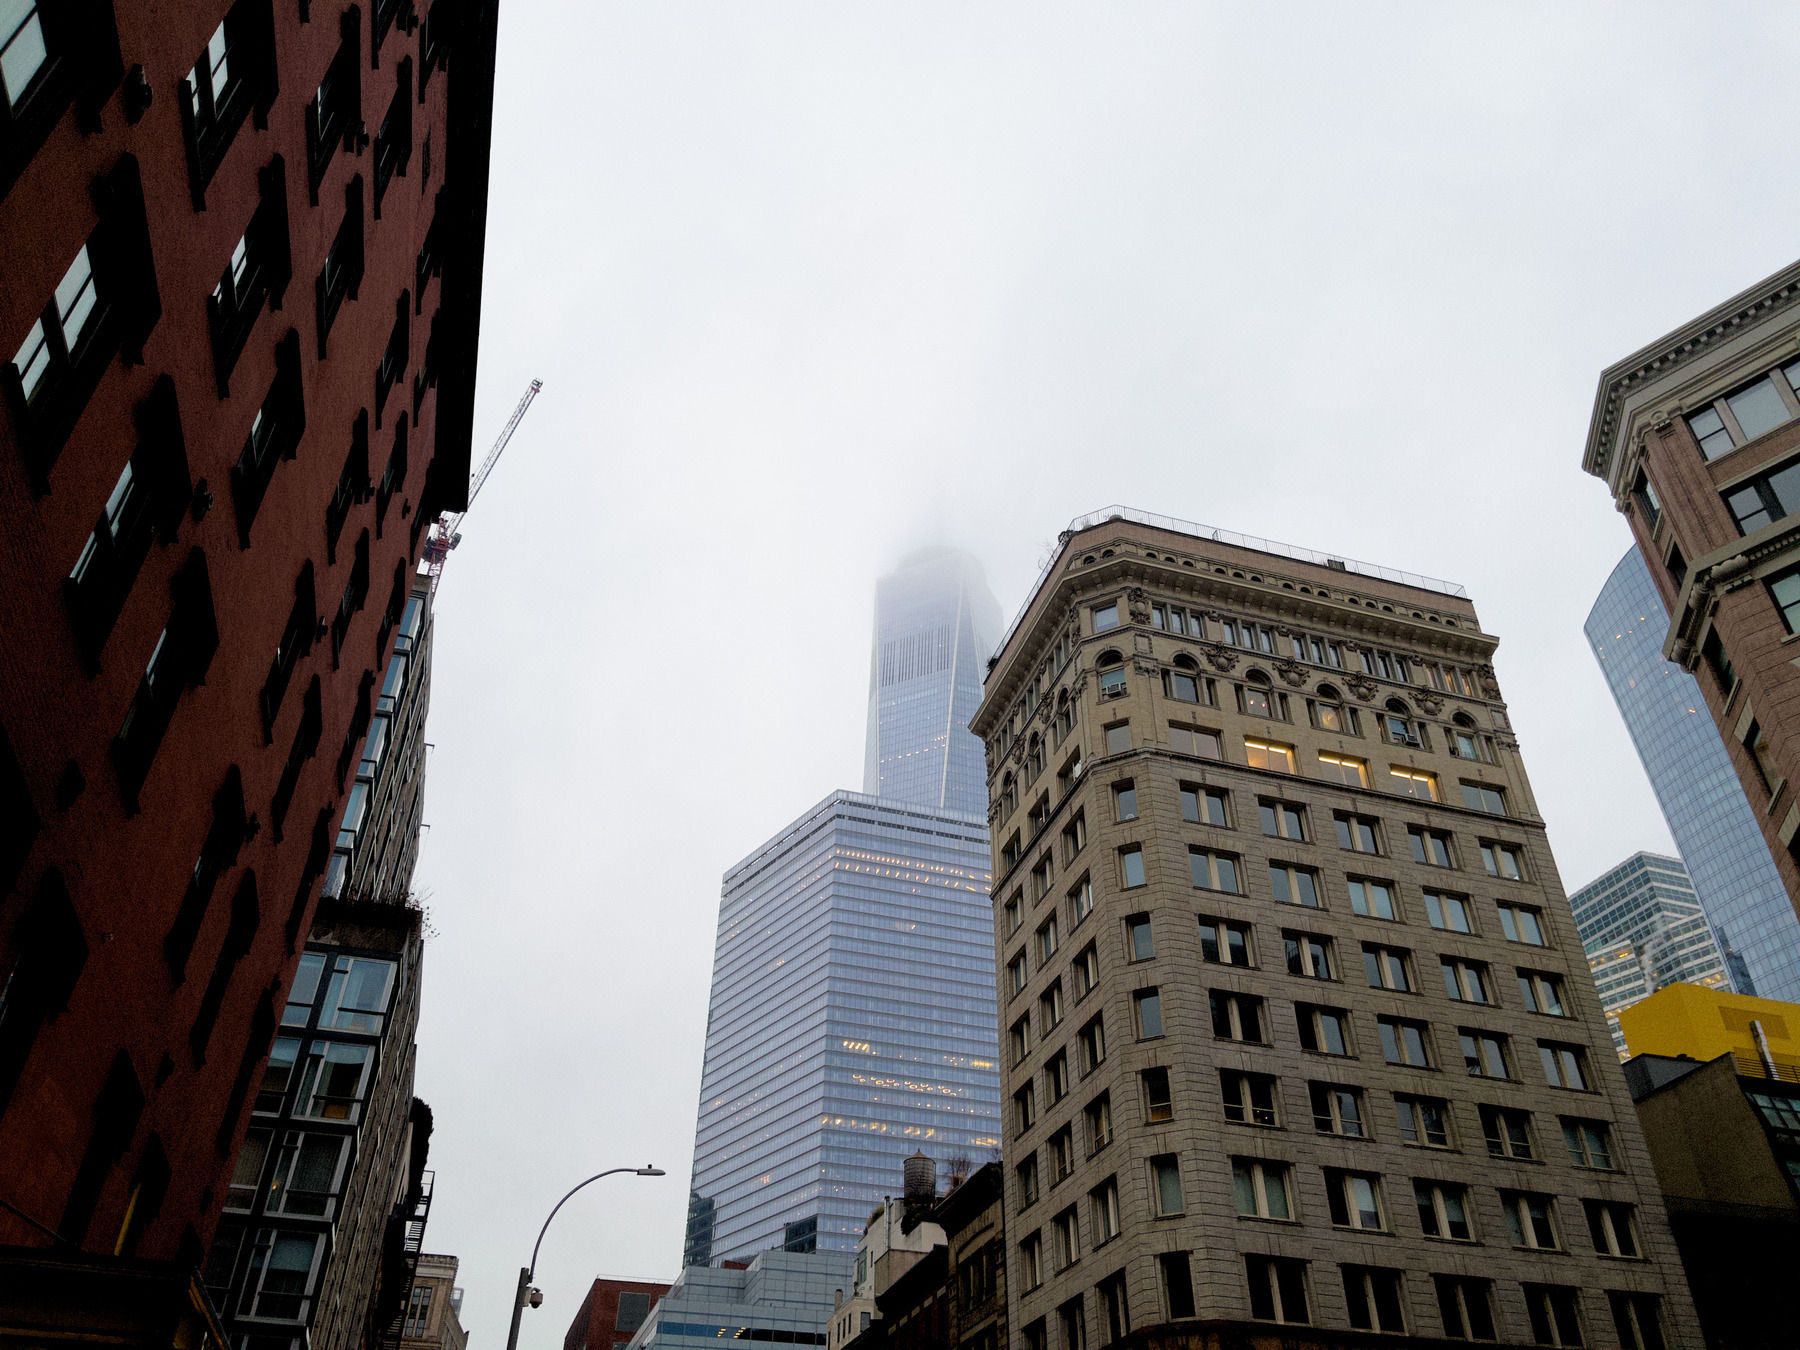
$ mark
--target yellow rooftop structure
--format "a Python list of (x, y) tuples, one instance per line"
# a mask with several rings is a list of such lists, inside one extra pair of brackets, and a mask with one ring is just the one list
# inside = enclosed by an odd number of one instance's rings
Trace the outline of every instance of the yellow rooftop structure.
[(1759, 1023), (1769, 1052), (1779, 1064), (1800, 1064), (1800, 1004), (1747, 996), (1678, 981), (1625, 1008), (1617, 1013), (1630, 1055), (1651, 1054), (1708, 1061), (1727, 1053), (1756, 1058), (1759, 1053), (1751, 1023)]

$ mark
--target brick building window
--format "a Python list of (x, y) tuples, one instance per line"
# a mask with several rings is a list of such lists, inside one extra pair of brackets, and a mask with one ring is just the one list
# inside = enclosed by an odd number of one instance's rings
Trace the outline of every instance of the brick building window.
[(205, 192), (246, 117), (254, 111), (256, 126), (264, 128), (278, 85), (271, 0), (239, 0), (229, 10), (186, 77), (180, 81), (179, 104), (188, 159), (191, 192), (196, 210), (205, 208)]
[(61, 277), (19, 343), (10, 362), (0, 367), (0, 392), (4, 393), (34, 492), (47, 492), (49, 471), (114, 354), (122, 351), (127, 363), (141, 363), (143, 345), (161, 312), (138, 165), (135, 158), (125, 154), (94, 188), (101, 221), (73, 253)]
[(266, 743), (272, 739), (273, 727), (295, 667), (310, 652), (314, 639), (317, 617), (313, 566), (310, 559), (303, 565), (295, 584), (295, 599), (260, 696), (260, 707)]
[(1800, 569), (1787, 571), (1769, 582), (1770, 594), (1789, 632), (1800, 632)]
[(1708, 407), (1688, 415), (1687, 422), (1706, 460), (1713, 460), (1791, 420), (1800, 409), (1794, 390), (1800, 379), (1800, 362), (1794, 362), (1760, 377), (1711, 402)]
[(167, 623), (154, 644), (137, 689), (112, 748), (122, 791), (129, 807), (136, 808), (138, 794), (163, 739), (182, 692), (203, 682), (219, 639), (204, 551), (195, 548), (174, 580), (172, 602)]
[(359, 6), (347, 6), (340, 19), (340, 45), (305, 110), (311, 202), (317, 206), (319, 186), (340, 144), (347, 151), (354, 149), (354, 143), (361, 130), (361, 30)]
[(165, 374), (137, 409), (138, 443), (109, 495), (63, 587), (78, 645), (87, 669), (97, 671), (99, 655), (131, 590), (154, 537), (172, 542), (193, 494), (173, 383)]
[(392, 500), (404, 487), (408, 468), (409, 418), (403, 413), (396, 424), (392, 448), (376, 490), (376, 537), (380, 537), (386, 513)]
[(380, 427), (386, 399), (394, 384), (400, 381), (410, 360), (410, 292), (403, 290), (396, 303), (396, 318), (386, 347), (375, 374), (375, 405), (376, 427)]
[(291, 329), (276, 349), (276, 374), (252, 422), (243, 448), (231, 475), (231, 487), (236, 513), (240, 546), (248, 549), (253, 524), (276, 468), (281, 461), (294, 458), (306, 422), (300, 370), (297, 331)]
[[(413, 118), (412, 57), (405, 57), (396, 66), (396, 88), (376, 135), (374, 145), (374, 216), (379, 220), (381, 204), (389, 183), (394, 176), (405, 176), (413, 145)], [(379, 9), (382, 0), (375, 0)]]
[(359, 173), (346, 186), (344, 213), (315, 284), (318, 356), (321, 361), (327, 359), (328, 336), (343, 302), (356, 299), (365, 268), (364, 183)]
[(277, 154), (259, 173), (260, 200), (208, 300), (208, 317), (219, 397), (226, 398), (230, 392), (230, 377), (266, 301), (271, 310), (279, 310), (291, 272), (291, 255), (284, 160)]
[(368, 420), (366, 410), (359, 413), (352, 426), (351, 444), (332, 495), (327, 505), (325, 519), (328, 563), (335, 564), (337, 543), (351, 508), (367, 500), (369, 483), (368, 452)]

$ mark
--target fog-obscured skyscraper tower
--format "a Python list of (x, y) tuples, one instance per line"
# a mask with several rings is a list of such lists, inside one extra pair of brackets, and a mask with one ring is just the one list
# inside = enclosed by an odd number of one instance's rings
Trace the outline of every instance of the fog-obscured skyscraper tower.
[(1717, 732), (1695, 678), (1662, 655), (1669, 619), (1643, 558), (1635, 548), (1626, 554), (1606, 582), (1585, 624), (1585, 632), (1640, 757), (1698, 899), (1719, 940), (1736, 992), (1792, 1001), (1800, 1000), (1800, 925), (1745, 791)]
[(919, 1149), (938, 1160), (984, 1161), (999, 1142), (999, 1100), (986, 775), (983, 745), (966, 729), (1001, 617), (975, 558), (950, 549), (917, 553), (877, 584), (864, 793), (835, 791), (757, 849), (724, 876), (710, 1003), (684, 1266), (743, 1258), (771, 1248), (851, 1252), (872, 1205), (901, 1192), (903, 1158)]
[(986, 770), (981, 743), (967, 733), (968, 720), (980, 702), (985, 663), (1002, 628), (1002, 615), (975, 557), (955, 549), (933, 548), (914, 553), (876, 584), (864, 785), (865, 794), (961, 812), (986, 814)]

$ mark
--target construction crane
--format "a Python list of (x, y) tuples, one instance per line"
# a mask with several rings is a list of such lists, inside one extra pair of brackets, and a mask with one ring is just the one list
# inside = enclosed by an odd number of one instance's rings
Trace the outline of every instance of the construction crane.
[(541, 380), (533, 379), (482, 463), (472, 476), (465, 507), (462, 511), (442, 513), (432, 527), (423, 549), (429, 568), (431, 591), (435, 595), (448, 553), (460, 543), (460, 525), (533, 400), (541, 388)]

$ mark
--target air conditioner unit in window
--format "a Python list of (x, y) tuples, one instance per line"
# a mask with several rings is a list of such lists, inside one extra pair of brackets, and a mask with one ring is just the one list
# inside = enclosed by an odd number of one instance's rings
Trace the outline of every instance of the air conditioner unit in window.
[(1422, 741), (1416, 736), (1409, 736), (1403, 737), (1403, 742), (1406, 746), (1414, 748), (1422, 748)]

